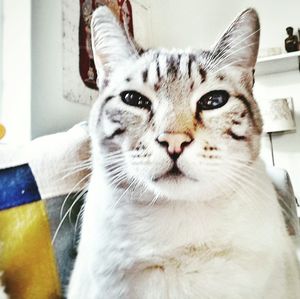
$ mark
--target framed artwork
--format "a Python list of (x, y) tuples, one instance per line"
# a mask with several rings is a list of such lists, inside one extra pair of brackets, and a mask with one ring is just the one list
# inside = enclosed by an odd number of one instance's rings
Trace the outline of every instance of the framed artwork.
[(66, 100), (78, 103), (90, 105), (95, 99), (97, 95), (97, 87), (96, 83), (97, 75), (93, 59), (91, 43), (91, 35), (90, 24), (93, 11), (98, 7), (102, 5), (108, 6), (124, 26), (126, 33), (133, 36), (133, 31), (132, 8), (129, 0), (63, 0), (63, 76), (63, 95)]

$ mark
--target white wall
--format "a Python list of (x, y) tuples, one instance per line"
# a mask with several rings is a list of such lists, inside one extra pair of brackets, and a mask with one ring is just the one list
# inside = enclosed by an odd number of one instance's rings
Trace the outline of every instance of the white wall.
[(19, 144), (30, 140), (30, 110), (31, 88), (31, 11), (31, 3), (27, 0), (3, 0), (3, 25), (2, 29), (3, 37), (2, 43), (3, 47), (2, 69), (3, 75), (3, 97), (0, 99), (1, 121), (5, 126), (7, 131), (7, 135), (5, 139), (8, 143), (17, 140)]
[[(254, 7), (259, 13), (261, 20), (261, 48), (270, 47), (280, 47), (284, 48), (284, 39), (287, 37), (285, 27), (292, 26), (296, 29), (300, 27), (299, 18), (300, 0), (277, 1), (269, 0), (228, 0), (224, 1), (216, 0), (179, 0), (175, 1), (171, 0), (132, 0), (134, 8), (141, 7), (146, 9), (138, 9), (143, 11), (146, 22), (144, 23), (140, 16), (137, 21), (134, 16), (134, 20), (138, 22), (136, 31), (143, 31), (144, 34), (139, 33), (141, 40), (145, 40), (148, 46), (175, 48), (184, 48), (188, 47), (201, 48), (208, 48), (213, 44), (220, 35), (239, 13), (249, 7)], [(145, 23), (150, 22), (151, 26)]]
[(87, 119), (89, 107), (69, 102), (63, 99), (62, 82), (62, 12), (60, 0), (3, 0), (3, 24), (1, 28), (3, 32), (3, 54), (3, 64), (0, 68), (3, 72), (3, 96), (0, 100), (0, 121), (5, 125), (7, 132), (4, 142), (19, 144), (26, 143), (32, 138), (64, 130), (83, 120)]
[(61, 0), (32, 0), (32, 102), (31, 106), (32, 124), (32, 137), (35, 137), (67, 129), (76, 123), (86, 119), (89, 111), (89, 107), (69, 102), (63, 99), (62, 57), (62, 13)]
[[(209, 48), (226, 28), (237, 14), (248, 7), (255, 7), (260, 15), (261, 23), (261, 48), (281, 47), (284, 52), (284, 40), (286, 36), (285, 27), (292, 26), (296, 29), (300, 28), (300, 0), (294, 0), (279, 1), (267, 0), (229, 0), (225, 1), (215, 0), (179, 0), (175, 1), (169, 0), (133, 0), (134, 8), (141, 14), (136, 21), (137, 25), (138, 37), (141, 43), (151, 47), (185, 48), (189, 47), (196, 48)], [(295, 108), (297, 129), (296, 133), (282, 134), (273, 136), (276, 166), (288, 169), (297, 197), (300, 198), (300, 73), (296, 71), (261, 77), (256, 78), (255, 94), (258, 101), (268, 99), (282, 97), (293, 97)], [(263, 138), (262, 156), (267, 163), (271, 163), (270, 145), (268, 138)], [(148, 23), (143, 25), (143, 19)]]
[(2, 73), (3, 71), (2, 67), (3, 63), (3, 39), (2, 41), (3, 37), (3, 2), (4, 1), (0, 0), (0, 120), (1, 118), (1, 104), (3, 93), (3, 81), (2, 83), (3, 77)]

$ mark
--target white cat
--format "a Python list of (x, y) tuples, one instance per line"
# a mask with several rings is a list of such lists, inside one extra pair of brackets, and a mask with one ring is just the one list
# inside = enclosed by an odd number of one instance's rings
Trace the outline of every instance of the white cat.
[(90, 132), (92, 143), (93, 171), (86, 200), (77, 260), (72, 274), (68, 292), (68, 299), (268, 299), (300, 299), (299, 273), (294, 250), (287, 232), (274, 189), (259, 158), (260, 138), (262, 127), (261, 117), (252, 93), (253, 75), (259, 45), (259, 22), (257, 14), (253, 9), (246, 10), (233, 23), (211, 51), (149, 50), (140, 54), (134, 47), (134, 43), (128, 39), (108, 8), (101, 7), (95, 11), (91, 25), (93, 40), (94, 56), (99, 78), (100, 95), (92, 110), (90, 120)]

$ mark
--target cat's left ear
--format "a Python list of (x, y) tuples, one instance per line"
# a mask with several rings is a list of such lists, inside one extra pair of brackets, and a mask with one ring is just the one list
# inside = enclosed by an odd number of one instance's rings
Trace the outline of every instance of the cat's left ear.
[(91, 23), (92, 44), (94, 60), (98, 76), (98, 85), (101, 85), (101, 82), (108, 78), (111, 72), (121, 63), (137, 55), (137, 50), (134, 44), (127, 35), (124, 29), (108, 7), (104, 6), (101, 6), (94, 11)]
[(249, 69), (254, 69), (256, 63), (259, 45), (260, 25), (258, 15), (254, 9), (250, 8), (239, 15), (222, 36), (213, 49), (213, 56), (215, 64), (215, 67), (220, 68), (229, 65), (234, 65)]

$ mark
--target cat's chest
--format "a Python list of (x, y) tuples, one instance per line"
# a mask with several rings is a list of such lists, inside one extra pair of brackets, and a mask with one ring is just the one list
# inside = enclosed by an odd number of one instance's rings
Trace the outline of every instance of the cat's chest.
[(177, 206), (170, 206), (164, 205), (153, 207), (142, 206), (126, 207), (122, 209), (111, 211), (111, 215), (106, 218), (104, 230), (110, 230), (110, 239), (105, 241), (110, 243), (110, 248), (113, 248), (124, 255), (124, 258), (142, 262), (164, 260), (165, 263), (176, 264), (176, 259), (181, 260), (187, 260), (203, 255), (212, 250), (221, 251), (229, 244), (233, 238), (234, 230), (228, 229), (228, 225), (234, 227), (236, 221), (230, 218), (226, 210), (217, 213), (215, 209), (186, 205), (182, 204)]

